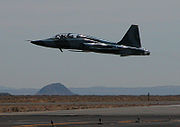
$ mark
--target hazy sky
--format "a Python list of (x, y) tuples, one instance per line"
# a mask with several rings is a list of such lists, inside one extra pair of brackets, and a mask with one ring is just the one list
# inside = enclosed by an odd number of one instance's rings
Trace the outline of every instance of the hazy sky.
[[(63, 83), (68, 87), (84, 87), (97, 86), (120, 87), (126, 87), (170, 85), (180, 85), (180, 1), (178, 0), (93, 0), (18, 0), (14, 1), (10, 0), (0, 0), (0, 81), (0, 85), (11, 87), (35, 88), (39, 88), (50, 83), (59, 82)], [(144, 47), (151, 51), (151, 56), (127, 57), (121, 57), (113, 55), (90, 53), (77, 53), (66, 51), (66, 50), (62, 53), (57, 49), (53, 49), (36, 46), (24, 41), (30, 39), (44, 39), (53, 36), (58, 33), (69, 32), (82, 33), (102, 38), (116, 42), (121, 39), (131, 24), (138, 24), (140, 28), (141, 40)]]

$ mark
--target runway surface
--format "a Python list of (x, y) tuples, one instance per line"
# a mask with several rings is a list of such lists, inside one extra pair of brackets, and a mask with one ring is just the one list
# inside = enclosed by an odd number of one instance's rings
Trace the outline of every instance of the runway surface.
[(100, 109), (96, 109), (66, 110), (56, 111), (44, 112), (40, 112), (18, 113), (1, 113), (0, 116), (0, 126), (5, 127), (48, 127), (52, 126), (52, 122), (56, 127), (122, 127), (157, 127), (161, 127), (159, 126), (168, 127), (176, 127), (180, 126), (180, 105), (168, 105), (166, 106), (148, 106), (126, 107), (118, 108)]

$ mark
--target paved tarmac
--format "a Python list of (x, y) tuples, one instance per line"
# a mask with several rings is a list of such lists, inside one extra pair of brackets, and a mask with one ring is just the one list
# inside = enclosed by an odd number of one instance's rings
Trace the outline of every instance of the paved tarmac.
[(179, 104), (180, 106), (180, 101), (122, 101), (118, 102), (54, 102), (56, 103), (52, 102), (42, 102), (38, 103), (26, 102), (10, 103), (0, 103), (0, 105), (5, 105), (3, 106), (9, 105), (7, 106), (11, 105), (13, 106), (14, 105), (95, 105), (102, 104), (107, 105), (105, 104), (110, 105), (108, 104), (115, 105), (177, 105)]
[(0, 127), (51, 127), (53, 122), (53, 126), (60, 127), (122, 127), (162, 127), (179, 127), (180, 125), (180, 105), (169, 105), (163, 106), (159, 105), (161, 106), (145, 106), (129, 107), (102, 109), (98, 109), (64, 110), (58, 111), (40, 112), (18, 113), (1, 113), (0, 116)]

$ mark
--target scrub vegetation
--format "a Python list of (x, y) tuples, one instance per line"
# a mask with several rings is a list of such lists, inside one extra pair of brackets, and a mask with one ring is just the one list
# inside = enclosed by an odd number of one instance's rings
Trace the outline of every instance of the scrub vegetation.
[(176, 104), (180, 103), (180, 97), (179, 95), (175, 96), (143, 96), (145, 95), (139, 96), (130, 96), (126, 95), (112, 96), (77, 96), (79, 95), (71, 96), (39, 96), (35, 95), (37, 96), (0, 96), (0, 112), (21, 112), (42, 111), (63, 110), (81, 109), (96, 108), (108, 108), (117, 107), (136, 106), (157, 105), (162, 104), (160, 105), (172, 104)]

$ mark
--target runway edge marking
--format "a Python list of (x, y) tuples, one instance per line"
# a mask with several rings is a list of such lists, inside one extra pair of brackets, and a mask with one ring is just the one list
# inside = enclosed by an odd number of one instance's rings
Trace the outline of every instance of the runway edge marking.
[[(84, 124), (88, 124), (91, 122), (65, 122), (63, 123), (54, 123), (54, 125), (70, 125), (75, 124), (73, 125)], [(22, 125), (16, 125), (12, 127), (30, 127), (43, 126), (51, 126), (51, 124), (49, 123), (47, 124), (36, 124)]]

